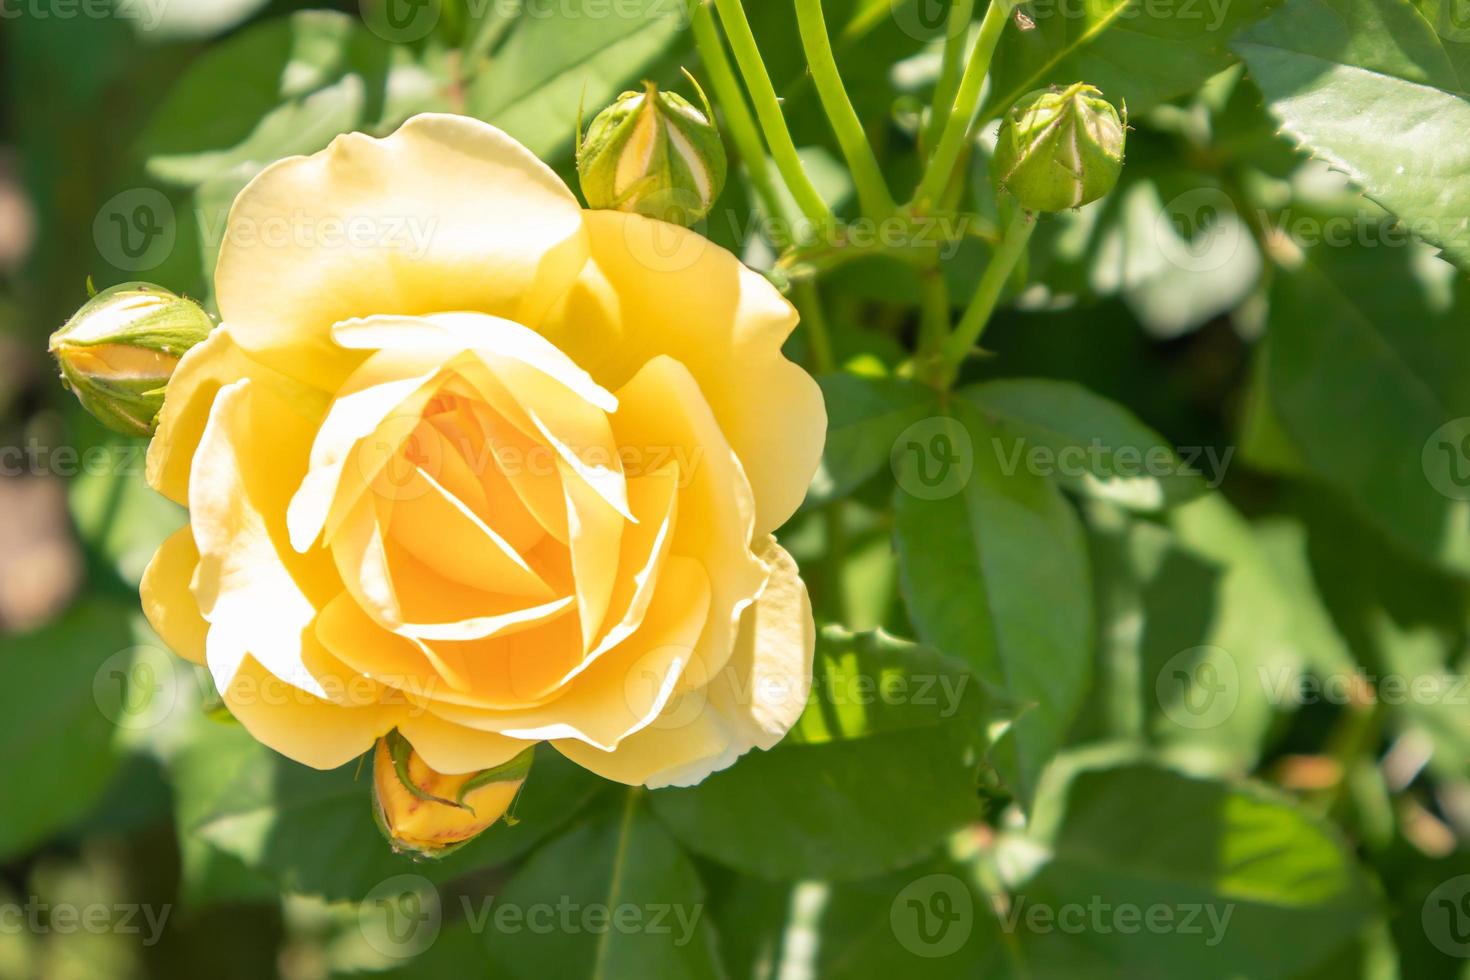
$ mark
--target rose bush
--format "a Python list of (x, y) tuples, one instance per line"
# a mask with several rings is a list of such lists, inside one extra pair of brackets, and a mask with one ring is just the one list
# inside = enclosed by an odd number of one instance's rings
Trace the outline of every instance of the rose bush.
[(600, 775), (629, 784), (689, 784), (782, 737), (807, 703), (814, 635), (810, 606), (793, 562), (770, 535), (798, 507), (821, 452), (826, 418), (818, 385), (780, 352), (797, 315), (769, 283), (696, 233), (631, 214), (584, 210), (552, 170), (498, 129), (462, 116), (418, 115), (383, 140), (348, 133), (314, 156), (285, 159), (266, 169), (240, 194), (231, 211), (214, 279), (222, 325), (184, 358), (173, 378), (147, 458), (151, 486), (189, 508), (189, 523), (161, 546), (141, 584), (145, 611), (158, 632), (183, 658), (207, 666), (227, 706), (258, 740), (318, 769), (343, 765), (396, 727), (435, 771), (460, 774), (500, 765), (539, 740)]

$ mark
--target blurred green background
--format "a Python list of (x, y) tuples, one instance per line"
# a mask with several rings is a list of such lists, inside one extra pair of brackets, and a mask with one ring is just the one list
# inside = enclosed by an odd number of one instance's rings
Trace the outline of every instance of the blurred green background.
[[(208, 712), (208, 682), (162, 650), (137, 612), (136, 583), (154, 547), (184, 516), (142, 484), (142, 444), (104, 433), (59, 385), (45, 339), (97, 287), (144, 278), (209, 303), (214, 249), (233, 195), (271, 159), (318, 150), (340, 131), (386, 132), (416, 110), (462, 111), (501, 125), (568, 176), (578, 102), (594, 111), (644, 76), (679, 87), (678, 66), (702, 72), (677, 3), (641, 0), (620, 17), (589, 14), (611, 0), (382, 6), (220, 0), (0, 0), (0, 821), (0, 978), (440, 976), (635, 974), (641, 959), (605, 961), (590, 937), (483, 936), (465, 917), (486, 897), (598, 894), (619, 825), (645, 850), (653, 895), (701, 909), (700, 941), (648, 961), (652, 976), (1470, 977), (1470, 693), (1464, 689), (1470, 562), (1463, 488), (1436, 462), (1435, 427), (1470, 415), (1470, 320), (1464, 275), (1398, 230), (1391, 217), (1279, 135), (1261, 90), (1225, 43), (1275, 5), (1237, 4), (1167, 85), (1127, 69), (1139, 36), (1174, 43), (1173, 26), (1110, 32), (1083, 66), (1132, 110), (1127, 169), (1120, 187), (1097, 205), (1046, 221), (967, 381), (1048, 378), (1094, 422), (1123, 406), (1122, 438), (1150, 430), (1195, 459), (1208, 483), (1175, 509), (1141, 507), (1128, 490), (1061, 481), (1081, 578), (1047, 584), (1018, 573), (1033, 620), (1081, 624), (1079, 684), (1054, 737), (1063, 759), (1038, 789), (1033, 818), (994, 780), (927, 799), (895, 775), (938, 743), (896, 743), (824, 782), (827, 762), (720, 777), (683, 796), (661, 791), (620, 818), (622, 793), (543, 754), (515, 828), (501, 828), (431, 872), (388, 855), (369, 819), (365, 784), (351, 769), (319, 775), (281, 761)], [(820, 292), (843, 371), (824, 376), (835, 446), (808, 505), (781, 534), (810, 581), (820, 623), (941, 642), (911, 607), (960, 585), (923, 578), (904, 604), (893, 535), (922, 537), (894, 508), (888, 449), (916, 414), (889, 382), (913, 340), (918, 289), (911, 266), (868, 258), (824, 273)], [(845, 0), (825, 5), (844, 79), (896, 191), (917, 179), (916, 132), (939, 57), (933, 5), (902, 0)], [(808, 80), (788, 4), (758, 0), (746, 4), (809, 171), (835, 208), (851, 214), (851, 190)], [(1237, 917), (1216, 946), (1182, 932), (1018, 928), (1006, 917), (1029, 899), (1051, 907), (1228, 903)], [(954, 298), (973, 292), (998, 220), (981, 141), (963, 203), (970, 222), (944, 270)], [(764, 270), (775, 258), (735, 173), (704, 232)], [(955, 949), (912, 936), (908, 902), (964, 921)], [(1020, 560), (1034, 544), (1002, 509), (983, 517)], [(1232, 698), (1228, 717), (1200, 725), (1179, 703), (1207, 703), (1215, 690)], [(887, 649), (830, 633), (827, 647), (882, 664)], [(1001, 43), (1000, 77), (1024, 77), (1029, 48)], [(1432, 681), (1426, 694), (1365, 697), (1388, 679)]]

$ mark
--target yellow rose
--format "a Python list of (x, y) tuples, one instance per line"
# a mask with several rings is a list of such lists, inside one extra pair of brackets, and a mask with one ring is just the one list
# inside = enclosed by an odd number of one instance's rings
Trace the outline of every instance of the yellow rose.
[(798, 507), (821, 452), (826, 418), (818, 386), (779, 351), (797, 321), (792, 307), (761, 277), (694, 232), (617, 211), (584, 211), (552, 170), (498, 129), (461, 116), (419, 115), (382, 140), (349, 133), (318, 154), (274, 163), (241, 192), (230, 214), (215, 276), (222, 325), (180, 362), (147, 455), (150, 485), (189, 508), (190, 523), (161, 546), (142, 582), (143, 607), (160, 635), (184, 658), (207, 666), (228, 707), (257, 739), (301, 763), (326, 769), (349, 762), (395, 726), (434, 771), (457, 775), (495, 767), (542, 740), (585, 768), (625, 784), (686, 785), (782, 738), (807, 701), (814, 639), (810, 605), (794, 564), (770, 535)]

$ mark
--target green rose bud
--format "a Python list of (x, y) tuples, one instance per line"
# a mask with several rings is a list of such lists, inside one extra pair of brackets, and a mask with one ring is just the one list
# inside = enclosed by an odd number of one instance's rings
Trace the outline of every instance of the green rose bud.
[(63, 381), (91, 414), (110, 429), (127, 435), (142, 436), (152, 434), (167, 384), (182, 355), (206, 337), (215, 324), (198, 304), (147, 283), (125, 283), (97, 293), (50, 338), (49, 350), (58, 360)]
[(706, 215), (723, 188), (727, 168), (725, 152), (707, 100), (703, 113), (677, 94), (659, 91), (653, 83), (645, 83), (645, 92), (626, 92), (594, 118), (577, 147), (577, 164), (581, 186), (590, 208), (617, 209), (688, 226)]
[(1122, 169), (1126, 126), (1126, 110), (1123, 119), (1096, 87), (1079, 82), (1064, 90), (1035, 91), (1021, 98), (1006, 116), (1000, 129), (994, 164), (999, 183), (1014, 196), (1024, 208), (1034, 211), (1059, 211), (1079, 207), (1100, 198), (1115, 186)]

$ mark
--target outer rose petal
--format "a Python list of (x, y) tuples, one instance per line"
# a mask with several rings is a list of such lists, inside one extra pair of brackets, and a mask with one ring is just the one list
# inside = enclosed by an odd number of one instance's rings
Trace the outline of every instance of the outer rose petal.
[(423, 113), (383, 140), (352, 133), (339, 136), (320, 154), (285, 159), (265, 169), (236, 197), (216, 269), (216, 294), (222, 317), (249, 351), (278, 370), (330, 392), (362, 358), (331, 343), (331, 325), (349, 318), (384, 314), (421, 314), (461, 310), (485, 312), (532, 325), (564, 292), (585, 260), (586, 244), (579, 203), (552, 170), (499, 129), (466, 117)]
[(194, 460), (190, 486), (190, 523), (200, 556), (194, 591), (204, 618), (210, 622), (206, 658), (219, 690), (226, 689), (247, 653), (281, 680), (326, 698), (327, 693), (306, 662), (305, 645), (319, 607), (340, 589), (329, 556), (320, 551), (300, 556), (290, 549), (285, 526), (286, 503), (305, 470), (312, 426), (269, 388), (247, 379), (223, 387), (216, 399)]
[(633, 379), (617, 391), (622, 406), (613, 421), (624, 450), (656, 462), (666, 452), (683, 450), (684, 456), (678, 460), (682, 485), (670, 553), (692, 557), (704, 564), (712, 585), (712, 611), (699, 645), (700, 658), (712, 675), (723, 667), (736, 637), (740, 615), (766, 583), (767, 567), (751, 552), (755, 506), (749, 481), (686, 366), (661, 355), (647, 362)]
[(369, 750), (378, 738), (396, 725), (406, 711), (405, 706), (376, 703), (348, 706), (319, 698), (284, 683), (263, 668), (253, 657), (246, 656), (230, 683), (220, 691), (231, 713), (260, 742), (301, 764), (323, 770), (337, 768)]
[(799, 507), (819, 459), (827, 427), (820, 388), (806, 372), (786, 359), (779, 349), (798, 321), (795, 312), (768, 281), (739, 262), (734, 255), (691, 231), (631, 214), (607, 210), (585, 212), (592, 254), (574, 288), (543, 322), (540, 330), (605, 386), (616, 391), (650, 359), (664, 353), (685, 364), (696, 379), (751, 482), (757, 503), (756, 534), (770, 533)]
[(222, 325), (184, 355), (171, 377), (155, 435), (148, 446), (146, 479), (151, 487), (183, 506), (188, 504), (189, 473), (216, 396), (223, 385), (247, 378), (269, 387), (293, 404), (303, 416), (321, 417), (329, 403), (326, 394), (302, 386), (249, 357), (238, 345), (228, 327)]
[(730, 662), (712, 681), (707, 690), (709, 705), (735, 727), (738, 740), (768, 750), (781, 740), (804, 711), (809, 697), (816, 635), (809, 597), (793, 558), (770, 537), (757, 547), (757, 554), (771, 566), (771, 577), (757, 603), (747, 615)]
[(466, 728), (446, 721), (419, 707), (409, 709), (398, 725), (399, 730), (429, 767), (440, 774), (453, 775), (477, 772), (497, 766), (509, 761), (533, 743), (492, 733)]
[(145, 570), (140, 587), (143, 611), (150, 624), (162, 640), (178, 655), (195, 664), (204, 665), (206, 638), (209, 625), (202, 617), (190, 586), (200, 559), (191, 528), (186, 525), (164, 541)]
[(574, 762), (609, 779), (633, 785), (642, 784), (654, 788), (673, 785), (691, 785), (728, 766), (752, 747), (770, 748), (782, 738), (807, 705), (816, 633), (809, 601), (793, 559), (769, 537), (758, 552), (771, 567), (771, 579), (762, 595), (746, 612), (734, 656), (708, 687), (691, 691), (671, 702), (663, 717), (622, 741), (615, 752), (602, 752), (582, 742), (558, 740), (552, 744)]

